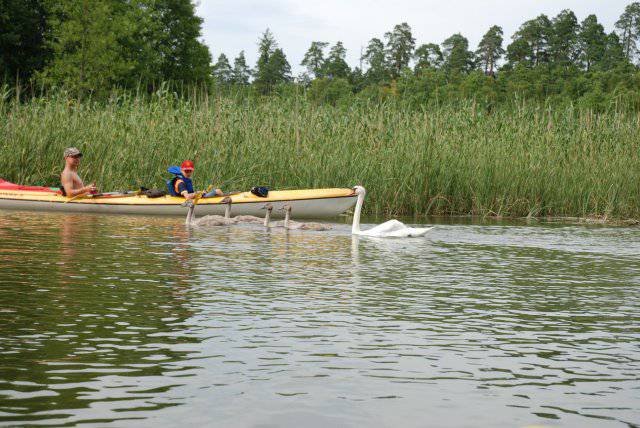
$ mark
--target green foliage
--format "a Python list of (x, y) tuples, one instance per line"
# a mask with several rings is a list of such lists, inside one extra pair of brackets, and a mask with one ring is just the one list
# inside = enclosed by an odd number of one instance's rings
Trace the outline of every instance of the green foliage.
[(323, 74), (328, 77), (333, 78), (339, 78), (344, 79), (348, 78), (351, 72), (350, 68), (346, 61), (346, 50), (343, 45), (339, 40), (331, 49), (323, 66)]
[(594, 66), (601, 64), (605, 57), (605, 52), (607, 48), (608, 40), (603, 26), (599, 24), (595, 15), (589, 15), (581, 24), (578, 37), (580, 49), (580, 59), (584, 68), (588, 71)]
[[(225, 55), (220, 55), (212, 67), (209, 50), (199, 41), (202, 19), (194, 15), (194, 0), (0, 0), (0, 72), (6, 81), (28, 78), (36, 72), (38, 89), (62, 88), (75, 96), (91, 95), (94, 99), (103, 99), (125, 88), (150, 92), (172, 88), (183, 94), (192, 93), (194, 87), (209, 87), (213, 79), (226, 94), (255, 94), (280, 96), (310, 89), (314, 101), (335, 104), (347, 99), (335, 94), (354, 93), (361, 99), (380, 101), (408, 100), (412, 106), (417, 102), (443, 104), (469, 99), (492, 106), (523, 98), (555, 106), (585, 103), (597, 110), (612, 102), (632, 106), (636, 67), (630, 61), (636, 61), (640, 36), (640, 1), (629, 4), (616, 24), (616, 33), (608, 34), (593, 14), (579, 24), (573, 11), (564, 10), (550, 20), (545, 14), (525, 22), (514, 35), (505, 52), (502, 29), (496, 25), (489, 28), (473, 53), (465, 36), (456, 33), (441, 44), (427, 43), (417, 46), (408, 23), (400, 23), (384, 34), (384, 39), (372, 38), (361, 54), (361, 65), (352, 70), (346, 62), (347, 51), (339, 41), (326, 52), (329, 43), (314, 40), (301, 63), (306, 69), (292, 87), (291, 68), (284, 52), (268, 29), (261, 35), (256, 70), (249, 69), (243, 52), (231, 63)], [(623, 92), (615, 83), (599, 87), (591, 80), (603, 73), (608, 82), (631, 82)], [(341, 80), (333, 84), (327, 81), (312, 82), (326, 77)], [(493, 82), (483, 78), (476, 70), (493, 77)], [(351, 86), (344, 92), (344, 81)]]
[(28, 79), (35, 71), (41, 83), (48, 87), (63, 87), (77, 96), (87, 95), (104, 96), (114, 87), (136, 88), (143, 84), (152, 88), (168, 81), (192, 84), (207, 83), (211, 75), (211, 57), (207, 47), (199, 41), (202, 19), (196, 16), (192, 0), (133, 0), (125, 2), (120, 0), (1, 0), (8, 7), (0, 12), (0, 24), (1, 74), (17, 74), (19, 78)]
[(630, 4), (626, 7), (624, 12), (616, 23), (616, 28), (619, 32), (624, 54), (629, 62), (634, 62), (639, 51), (637, 43), (640, 38), (640, 2), (635, 2)]
[(623, 47), (618, 36), (615, 32), (613, 32), (606, 36), (604, 55), (599, 65), (600, 70), (611, 70), (617, 67), (630, 65), (624, 54)]
[(244, 51), (241, 51), (234, 61), (234, 66), (232, 72), (232, 77), (231, 82), (236, 85), (247, 85), (251, 76), (251, 71), (246, 62)]
[(426, 69), (436, 69), (441, 67), (444, 61), (443, 55), (439, 45), (432, 43), (424, 44), (420, 46), (415, 50), (414, 55), (415, 65), (414, 69), (417, 74)]
[(199, 41), (203, 19), (196, 15), (194, 3), (190, 0), (137, 0), (140, 7), (151, 11), (153, 17), (157, 19), (161, 24), (153, 35), (154, 44), (160, 57), (161, 71), (157, 81), (163, 81), (167, 80), (192, 84), (206, 83), (210, 82), (212, 57), (207, 46)]
[(314, 41), (308, 50), (305, 54), (303, 59), (301, 63), (302, 66), (305, 66), (309, 74), (315, 78), (319, 78), (323, 77), (323, 70), (325, 66), (324, 50), (329, 44), (325, 42), (320, 42)]
[(104, 88), (110, 88), (129, 74), (133, 68), (118, 40), (130, 36), (130, 27), (121, 25), (120, 20), (125, 18), (116, 15), (115, 0), (59, 0), (51, 10), (52, 44), (54, 59), (47, 66), (40, 75), (45, 83), (52, 86), (59, 85), (66, 88), (77, 96), (97, 92)]
[(233, 75), (233, 71), (230, 64), (228, 59), (224, 53), (221, 53), (216, 63), (213, 67), (213, 74), (215, 78), (217, 83), (221, 85), (226, 85), (232, 83)]
[(312, 82), (308, 92), (310, 99), (317, 103), (325, 103), (335, 106), (341, 101), (351, 101), (351, 94), (352, 96), (351, 86), (347, 80), (343, 78), (323, 78), (321, 79), (316, 79)]
[(41, 69), (47, 61), (51, 53), (44, 40), (45, 34), (48, 30), (47, 23), (47, 13), (42, 0), (0, 0), (0, 79), (11, 80), (29, 81), (35, 72)]
[(369, 67), (365, 74), (368, 82), (373, 83), (381, 83), (388, 79), (390, 74), (388, 69), (386, 60), (385, 47), (382, 41), (377, 38), (373, 38), (369, 42), (364, 53), (363, 54), (361, 60)]
[(484, 73), (490, 75), (494, 75), (499, 60), (505, 52), (502, 47), (503, 39), (503, 31), (501, 27), (493, 25), (483, 37), (479, 44), (478, 49), (476, 52), (476, 64), (483, 69)]
[(467, 39), (460, 34), (454, 34), (442, 43), (444, 61), (443, 68), (450, 73), (456, 73), (467, 72), (473, 68), (473, 53), (469, 51), (469, 43)]
[(291, 68), (282, 49), (279, 48), (274, 51), (273, 55), (269, 58), (269, 69), (271, 73), (272, 79), (274, 85), (287, 82), (291, 80)]
[(527, 66), (536, 66), (541, 64), (548, 63), (551, 56), (550, 49), (550, 40), (553, 35), (553, 30), (551, 22), (546, 15), (541, 15), (536, 18), (525, 22), (513, 36), (513, 42), (507, 49), (509, 62), (513, 65), (521, 64)]
[(277, 85), (288, 82), (291, 78), (291, 71), (290, 66), (283, 51), (279, 48), (273, 35), (268, 28), (263, 34), (259, 42), (259, 58), (256, 67), (254, 84), (260, 93), (264, 94), (268, 94), (274, 90)]
[(578, 37), (579, 26), (575, 14), (569, 10), (564, 10), (551, 20), (551, 32), (549, 36), (549, 49), (550, 59), (558, 66), (569, 66), (577, 60), (579, 54)]
[(410, 26), (405, 22), (394, 27), (393, 31), (385, 33), (385, 38), (387, 43), (385, 49), (388, 64), (393, 78), (397, 78), (400, 74), (403, 68), (408, 67), (410, 61), (412, 57), (415, 46), (415, 38), (413, 38)]

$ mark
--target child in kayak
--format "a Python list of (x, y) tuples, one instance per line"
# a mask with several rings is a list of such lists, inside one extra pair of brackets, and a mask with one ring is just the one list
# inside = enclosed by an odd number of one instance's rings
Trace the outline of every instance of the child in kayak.
[[(189, 160), (185, 160), (180, 167), (174, 166), (168, 168), (168, 172), (174, 175), (174, 177), (167, 181), (167, 187), (170, 195), (175, 196), (181, 196), (187, 199), (192, 199), (196, 196), (196, 192), (194, 190), (192, 178), (194, 171), (194, 163)], [(224, 194), (221, 189), (215, 189), (215, 190), (203, 196), (205, 197), (220, 196)]]

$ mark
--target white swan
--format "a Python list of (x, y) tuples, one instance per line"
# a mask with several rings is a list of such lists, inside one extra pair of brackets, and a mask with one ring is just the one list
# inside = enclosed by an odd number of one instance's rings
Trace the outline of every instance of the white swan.
[(354, 213), (352, 228), (352, 234), (357, 235), (386, 238), (394, 238), (417, 237), (423, 236), (433, 228), (415, 228), (409, 227), (397, 220), (391, 220), (364, 231), (360, 231), (360, 217), (366, 191), (364, 187), (355, 185), (354, 190), (358, 197)]

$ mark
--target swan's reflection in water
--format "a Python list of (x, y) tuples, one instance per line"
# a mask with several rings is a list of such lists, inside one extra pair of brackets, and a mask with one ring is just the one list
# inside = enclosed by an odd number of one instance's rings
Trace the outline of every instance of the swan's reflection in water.
[(352, 426), (375, 425), (492, 426), (560, 423), (569, 426), (615, 426), (638, 419), (637, 380), (640, 359), (637, 338), (640, 232), (633, 229), (440, 225), (424, 239), (392, 240), (353, 236), (347, 223), (324, 232), (271, 229), (249, 225), (188, 230), (181, 219), (76, 216), (73, 228), (65, 227), (67, 216), (3, 214), (0, 224), (0, 287), (0, 424), (73, 424), (84, 422), (122, 426), (229, 425), (329, 425)]

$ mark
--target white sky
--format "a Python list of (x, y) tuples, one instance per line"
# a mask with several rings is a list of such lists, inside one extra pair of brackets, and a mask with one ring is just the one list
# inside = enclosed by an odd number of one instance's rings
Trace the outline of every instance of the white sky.
[(200, 0), (197, 10), (198, 15), (204, 18), (203, 32), (204, 40), (209, 47), (215, 60), (221, 52), (229, 57), (231, 63), (240, 51), (244, 50), (250, 67), (255, 66), (257, 55), (257, 42), (264, 29), (270, 28), (292, 67), (293, 74), (297, 75), (304, 70), (299, 64), (312, 41), (343, 42), (347, 50), (347, 60), (352, 67), (359, 64), (360, 50), (373, 37), (383, 38), (384, 33), (391, 30), (395, 24), (406, 22), (411, 26), (417, 45), (431, 42), (440, 43), (453, 34), (459, 32), (469, 39), (473, 51), (482, 36), (492, 25), (501, 25), (505, 34), (505, 48), (513, 34), (522, 23), (543, 13), (552, 17), (564, 9), (572, 9), (580, 21), (590, 14), (595, 14), (608, 32), (613, 31), (615, 22), (631, 0), (385, 0)]

